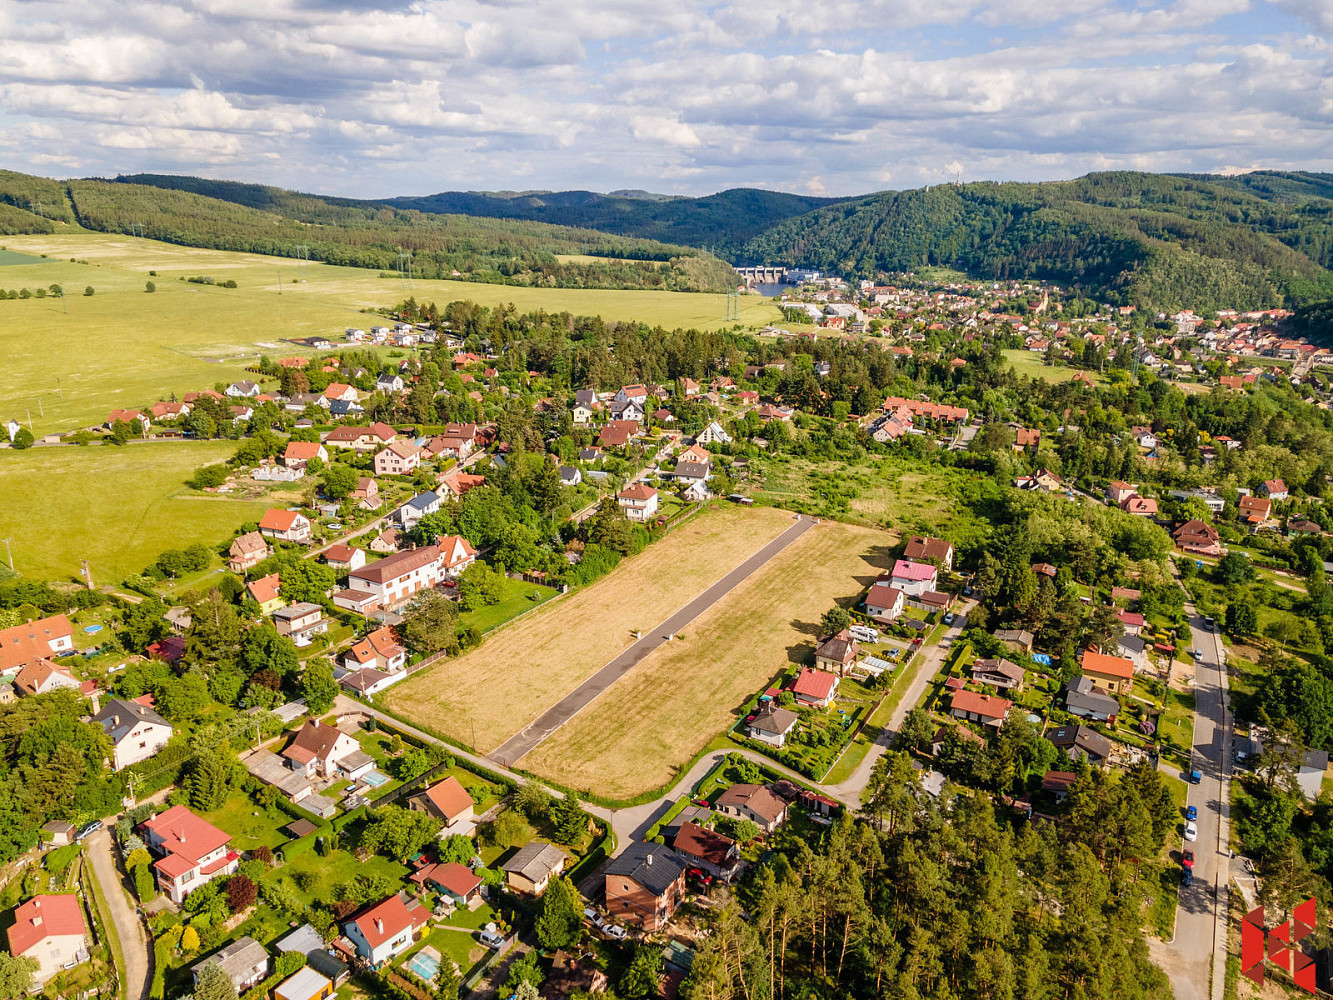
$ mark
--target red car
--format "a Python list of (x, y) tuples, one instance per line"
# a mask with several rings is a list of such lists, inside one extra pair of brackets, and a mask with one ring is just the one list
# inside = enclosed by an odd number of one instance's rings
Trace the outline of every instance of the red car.
[(1189, 849), (1184, 849), (1182, 856), (1182, 863), (1183, 867), (1192, 869), (1195, 862), (1195, 856), (1193, 850)]
[(686, 872), (689, 877), (698, 881), (705, 887), (709, 886), (714, 877), (697, 868), (691, 868)]

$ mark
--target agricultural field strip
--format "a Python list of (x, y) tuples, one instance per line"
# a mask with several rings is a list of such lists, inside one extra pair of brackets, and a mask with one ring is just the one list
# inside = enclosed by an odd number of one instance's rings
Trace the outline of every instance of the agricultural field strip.
[(740, 584), (813, 526), (814, 521), (802, 517), (799, 522), (760, 549), (611, 661), (490, 755), (498, 762), (510, 767), (586, 707), (652, 652), (665, 643), (677, 632), (726, 596)]

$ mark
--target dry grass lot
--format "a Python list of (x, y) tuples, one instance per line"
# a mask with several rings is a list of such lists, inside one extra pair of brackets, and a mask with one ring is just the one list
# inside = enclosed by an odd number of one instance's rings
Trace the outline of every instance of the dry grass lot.
[(683, 639), (660, 648), (522, 760), (524, 769), (609, 798), (630, 798), (668, 782), (701, 747), (735, 720), (738, 707), (792, 660), (801, 661), (812, 648), (820, 615), (836, 602), (847, 605), (875, 575), (891, 564), (887, 551), (897, 537), (881, 530), (827, 521), (808, 532), (686, 628)]
[(791, 513), (775, 509), (745, 509), (726, 506), (705, 511), (586, 589), (553, 602), (487, 639), (481, 647), (455, 660), (445, 660), (385, 692), (384, 699), (393, 710), (488, 752), (515, 734), (634, 641), (634, 630), (654, 627), (791, 525)]

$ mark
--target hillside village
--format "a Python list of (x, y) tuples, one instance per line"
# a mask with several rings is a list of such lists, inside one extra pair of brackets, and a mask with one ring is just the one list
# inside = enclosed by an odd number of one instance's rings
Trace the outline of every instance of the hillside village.
[[(1141, 864), (1145, 908), (1169, 923), (1197, 878), (1218, 870), (1197, 839), (1233, 780), (1247, 798), (1233, 823), (1259, 870), (1273, 857), (1254, 845), (1255, 804), (1286, 789), (1294, 830), (1321, 804), (1333, 733), (1300, 713), (1301, 700), (1328, 685), (1305, 668), (1333, 642), (1332, 419), (1322, 349), (1282, 337), (1280, 312), (1139, 318), (1030, 285), (860, 286), (814, 278), (783, 301), (813, 329), (738, 337), (614, 331), (565, 317), (583, 335), (617, 337), (614, 364), (549, 346), (547, 318), (404, 302), (389, 324), (292, 345), (312, 353), (260, 360), (249, 378), (109, 412), (104, 423), (29, 443), (9, 424), (15, 447), (132, 447), (140, 440), (234, 439), (234, 459), (197, 470), (191, 488), (268, 503), (267, 512), (216, 547), (191, 543), (128, 579), (75, 588), (6, 581), (0, 647), (0, 729), (80, 746), (79, 769), (35, 739), (10, 740), (6, 764), (47, 794), (10, 805), (1, 849), (11, 954), (34, 959), (29, 982), (52, 997), (85, 994), (129, 974), (114, 896), (151, 953), (148, 997), (237, 995), (245, 1000), (515, 994), (525, 982), (540, 996), (697, 996), (742, 901), (764, 898), (769, 858), (845, 849), (855, 818), (883, 830), (914, 814), (928, 827), (957, 795), (977, 793), (1013, 828), (1097, 844), (1096, 864)], [(712, 507), (782, 506), (802, 526), (856, 511), (834, 484), (856, 465), (947, 470), (968, 481), (949, 501), (969, 512), (920, 531), (893, 519), (879, 575), (847, 580), (847, 600), (808, 609), (818, 635), (741, 706), (698, 780), (629, 805), (561, 787), (475, 751), (463, 726), (440, 734), (388, 710), (381, 694), (486, 642), (488, 633), (602, 577)], [(1201, 760), (1193, 736), (1201, 678), (1222, 668), (1224, 640), (1238, 663), (1237, 771)], [(770, 481), (796, 462), (846, 462), (809, 474), (802, 499), (774, 497)], [(1070, 377), (1051, 382), (1010, 373), (1012, 351)], [(1213, 797), (1206, 819), (1185, 799), (1205, 780)], [(1259, 756), (1279, 779), (1266, 784), (1245, 770)], [(616, 818), (639, 808), (645, 818), (625, 836)], [(1033, 881), (1055, 877), (1033, 858)]]

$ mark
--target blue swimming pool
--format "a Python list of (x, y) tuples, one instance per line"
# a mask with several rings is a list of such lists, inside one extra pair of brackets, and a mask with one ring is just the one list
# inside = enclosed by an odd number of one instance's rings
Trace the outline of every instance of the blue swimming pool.
[(386, 783), (389, 779), (387, 776), (376, 770), (372, 770), (363, 775), (361, 780), (365, 783), (373, 787), (378, 787)]
[(96, 624), (85, 627), (84, 631), (88, 634), (94, 634), (99, 632), (105, 627), (101, 624)]
[(424, 950), (411, 958), (405, 965), (406, 969), (428, 983), (433, 981), (438, 971), (440, 960)]

